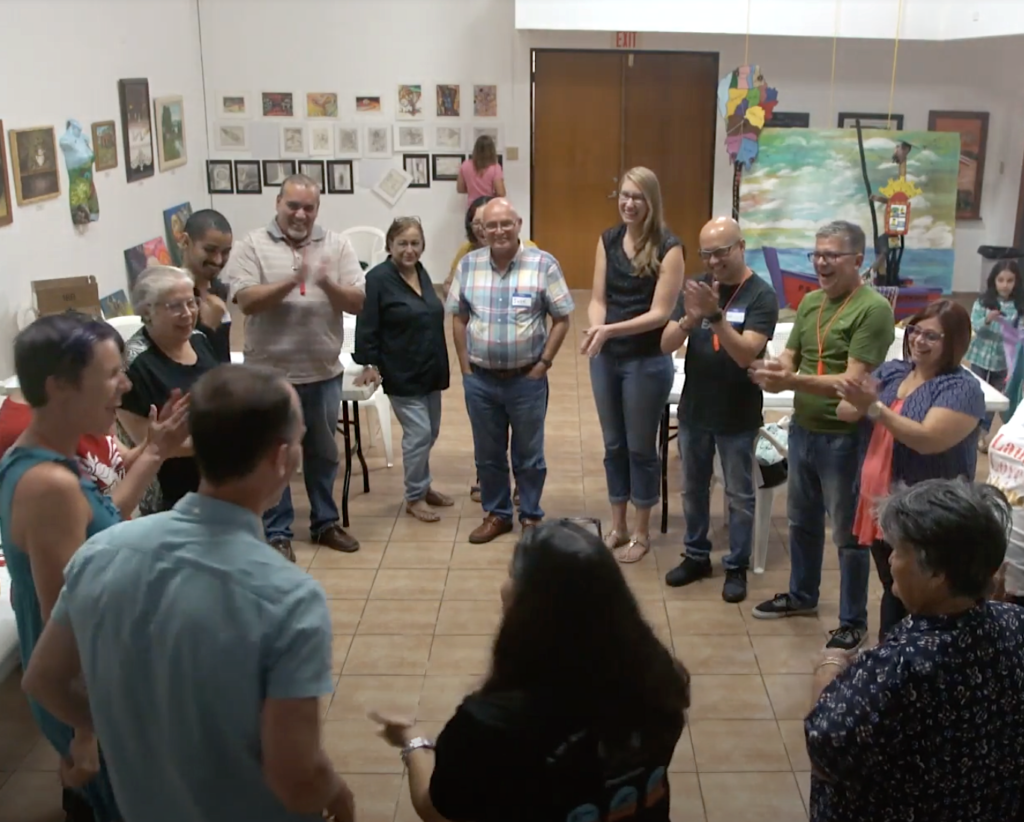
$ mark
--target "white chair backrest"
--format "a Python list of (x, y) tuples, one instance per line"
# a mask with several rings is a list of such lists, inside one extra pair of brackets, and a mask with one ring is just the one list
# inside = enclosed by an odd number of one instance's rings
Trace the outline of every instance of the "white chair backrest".
[(372, 267), (385, 259), (386, 255), (386, 235), (384, 231), (374, 227), (359, 226), (347, 229), (340, 233), (351, 242), (360, 262), (365, 263), (368, 267)]
[(905, 329), (898, 327), (895, 330), (895, 335), (894, 340), (887, 353), (886, 360), (903, 360), (903, 350)]
[(793, 328), (794, 323), (777, 323), (774, 335), (771, 341), (771, 345), (774, 350), (773, 356), (778, 356), (781, 352), (785, 350), (788, 340)]
[(124, 341), (126, 341), (142, 328), (143, 322), (140, 316), (133, 315), (113, 317), (105, 321), (118, 331)]

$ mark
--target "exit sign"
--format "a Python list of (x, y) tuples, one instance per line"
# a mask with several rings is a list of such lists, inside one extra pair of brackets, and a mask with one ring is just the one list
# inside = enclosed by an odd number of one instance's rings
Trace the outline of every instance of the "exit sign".
[(618, 31), (614, 35), (614, 48), (633, 49), (637, 48), (637, 32)]

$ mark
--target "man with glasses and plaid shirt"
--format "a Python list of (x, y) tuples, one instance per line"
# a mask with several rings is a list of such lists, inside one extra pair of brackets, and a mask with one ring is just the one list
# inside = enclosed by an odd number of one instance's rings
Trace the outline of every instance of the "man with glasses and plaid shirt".
[(445, 305), (453, 317), (453, 339), (462, 372), (467, 409), (473, 433), (484, 520), (469, 536), (470, 543), (484, 544), (513, 529), (513, 506), (507, 453), (511, 428), (512, 469), (520, 492), (520, 520), (524, 529), (537, 525), (543, 517), (540, 501), (546, 476), (543, 443), (549, 391), (547, 373), (567, 333), (574, 304), (558, 263), (548, 252), (522, 246), (519, 236), (523, 221), (508, 200), (496, 199), (487, 204), (482, 216), (488, 244), (462, 258)]
[(817, 614), (824, 547), (826, 511), (831, 522), (833, 538), (839, 554), (840, 576), (839, 624), (825, 647), (845, 651), (855, 651), (866, 638), (868, 586), (871, 563), (868, 547), (858, 546), (853, 527), (858, 496), (859, 440), (856, 423), (845, 423), (837, 418), (838, 387), (848, 381), (866, 381), (877, 366), (883, 362), (894, 339), (894, 315), (888, 300), (861, 280), (860, 272), (865, 250), (865, 234), (858, 225), (837, 220), (817, 230), (815, 250), (809, 254), (821, 288), (804, 296), (798, 307), (796, 319), (785, 350), (777, 360), (756, 362), (751, 376), (763, 389), (772, 393), (793, 390), (795, 411), (789, 433), (788, 511), (791, 569), (789, 590), (753, 608), (752, 615), (759, 620)]

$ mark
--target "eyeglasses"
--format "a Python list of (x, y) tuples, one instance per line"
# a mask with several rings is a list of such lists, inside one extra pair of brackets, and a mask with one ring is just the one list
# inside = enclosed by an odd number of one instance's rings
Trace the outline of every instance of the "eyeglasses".
[(423, 241), (419, 238), (411, 240), (397, 240), (392, 243), (393, 248), (403, 250), (408, 249), (419, 250), (423, 248)]
[(908, 338), (913, 338), (917, 337), (930, 344), (935, 344), (941, 342), (944, 337), (943, 333), (921, 328), (915, 325), (907, 326), (907, 328), (905, 332)]
[(194, 297), (189, 299), (159, 304), (167, 313), (174, 315), (182, 315), (194, 313), (198, 310), (198, 305)]
[(711, 250), (707, 250), (701, 249), (699, 253), (700, 258), (704, 261), (708, 261), (712, 258), (722, 259), (729, 255), (736, 246), (737, 243)]
[(622, 202), (632, 202), (636, 204), (641, 204), (647, 201), (643, 193), (635, 192), (637, 193), (631, 192), (620, 191), (619, 196), (619, 200)]
[(857, 256), (857, 252), (824, 252), (812, 251), (807, 253), (808, 260), (813, 263), (820, 261), (832, 265), (839, 261), (841, 258), (849, 256)]
[(493, 233), (500, 231), (511, 231), (517, 224), (515, 220), (504, 220), (499, 222), (488, 222), (483, 225), (486, 232)]

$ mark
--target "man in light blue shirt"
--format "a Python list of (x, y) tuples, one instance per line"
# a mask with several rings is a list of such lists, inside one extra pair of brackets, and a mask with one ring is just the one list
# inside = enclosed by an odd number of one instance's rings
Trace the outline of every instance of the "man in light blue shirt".
[[(252, 820), (262, 822), (313, 822), (325, 813), (339, 822), (352, 822), (353, 798), (321, 748), (319, 697), (332, 693), (330, 616), (321, 586), (265, 543), (260, 515), (279, 496), (298, 466), (304, 429), (297, 394), (283, 379), (257, 368), (225, 365), (200, 378), (191, 392), (190, 432), (203, 483), (168, 512), (120, 524), (87, 541), (65, 569), (65, 585), (23, 680), (24, 689), (59, 718), (74, 717), (74, 727), (95, 727), (125, 822), (218, 822)], [(75, 683), (83, 672), (88, 696)]]

